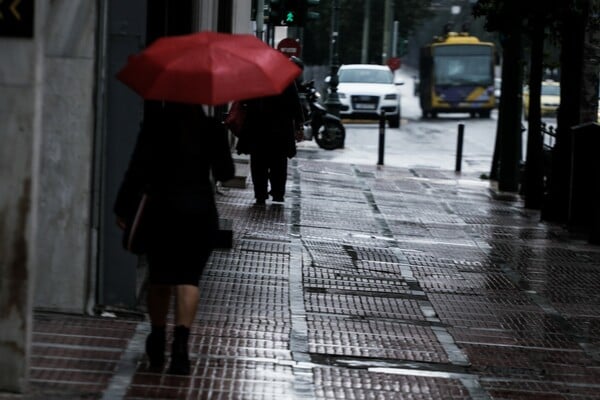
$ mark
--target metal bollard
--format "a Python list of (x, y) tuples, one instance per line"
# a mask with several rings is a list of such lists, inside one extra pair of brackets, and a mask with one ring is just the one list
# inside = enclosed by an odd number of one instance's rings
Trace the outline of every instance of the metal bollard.
[(377, 165), (384, 165), (384, 158), (385, 136), (385, 126), (386, 122), (385, 115), (385, 111), (382, 111), (380, 115), (379, 124), (379, 139), (378, 156), (378, 160)]
[(457, 149), (456, 153), (456, 157), (455, 172), (461, 172), (462, 156), (463, 149), (464, 129), (464, 124), (459, 124), (458, 127)]

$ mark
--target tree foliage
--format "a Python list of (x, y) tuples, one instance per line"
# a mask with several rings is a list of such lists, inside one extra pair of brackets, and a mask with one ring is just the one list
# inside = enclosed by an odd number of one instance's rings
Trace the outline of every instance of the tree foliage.
[[(545, 219), (565, 221), (568, 213), (569, 201), (570, 168), (572, 158), (578, 156), (571, 153), (571, 128), (583, 122), (595, 119), (597, 102), (598, 68), (597, 62), (598, 54), (597, 38), (594, 34), (600, 25), (600, 5), (598, 0), (479, 0), (473, 10), (475, 16), (486, 17), (486, 29), (499, 32), (504, 39), (514, 34), (524, 34), (530, 38), (534, 50), (531, 60), (530, 90), (535, 89), (536, 104), (530, 103), (530, 115), (539, 116), (539, 88), (542, 75), (542, 49), (547, 38), (560, 49), (561, 106), (559, 107), (556, 143), (552, 152), (552, 173), (549, 179), (543, 205)], [(527, 168), (540, 159), (541, 149), (538, 126), (540, 121), (529, 120), (529, 140), (534, 134), (535, 141), (528, 140), (528, 147), (535, 143), (535, 149), (528, 148)], [(514, 135), (514, 126), (509, 129), (498, 129), (498, 135)], [(501, 107), (498, 125), (502, 127), (502, 121), (510, 120), (513, 116), (502, 114)], [(496, 146), (494, 156), (499, 149), (501, 154), (513, 150)], [(535, 180), (539, 180), (540, 174), (533, 174)], [(525, 184), (532, 185), (531, 179)], [(505, 59), (505, 63), (513, 62)]]
[[(366, 0), (339, 0), (339, 36), (338, 49), (340, 63), (359, 63), (361, 59), (363, 27)], [(333, 0), (321, 0), (318, 10), (321, 18), (308, 22), (304, 30), (304, 61), (310, 65), (329, 65), (332, 9)], [(394, 20), (399, 21), (399, 38), (407, 38), (418, 26), (419, 22), (431, 15), (430, 5), (432, 0), (394, 0)], [(383, 37), (384, 0), (371, 0), (370, 25), (368, 63), (381, 63), (381, 57)]]
[(526, 1), (520, 0), (478, 0), (473, 9), (474, 17), (486, 17), (486, 27), (487, 31), (506, 32), (516, 23), (526, 30), (531, 26), (530, 22), (534, 19), (542, 18), (547, 28), (549, 38), (558, 43), (560, 37), (560, 32), (569, 28), (568, 22), (564, 17), (568, 15), (580, 15), (589, 11), (590, 16), (588, 29), (600, 29), (600, 5), (598, 1), (584, 0), (530, 0)]

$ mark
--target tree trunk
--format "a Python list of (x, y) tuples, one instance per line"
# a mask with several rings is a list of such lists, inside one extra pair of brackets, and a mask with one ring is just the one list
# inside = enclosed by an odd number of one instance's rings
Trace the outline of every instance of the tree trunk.
[(531, 38), (532, 44), (530, 61), (529, 94), (528, 128), (525, 177), (523, 185), (523, 191), (525, 198), (525, 208), (540, 209), (542, 204), (543, 194), (543, 138), (541, 130), (541, 84), (543, 72), (544, 22), (542, 18), (534, 18), (530, 26), (532, 29)]
[(502, 122), (498, 124), (498, 129), (500, 146), (499, 150), (498, 183), (499, 191), (517, 192), (519, 185), (519, 166), (521, 159), (521, 134), (522, 88), (522, 36), (520, 24), (514, 23), (511, 27), (511, 31), (507, 35), (504, 45), (503, 82), (503, 89), (507, 89), (506, 96), (503, 92), (501, 103)]
[(547, 200), (542, 211), (542, 219), (563, 223), (567, 222), (569, 211), (569, 197), (570, 193), (572, 148), (571, 143), (571, 128), (580, 123), (581, 96), (583, 65), (583, 46), (585, 35), (585, 19), (583, 14), (572, 10), (564, 13), (563, 28), (561, 32), (560, 80), (561, 98), (557, 119), (557, 128), (556, 143), (553, 149), (552, 158), (552, 170)]
[[(580, 121), (584, 123), (587, 122), (597, 122), (598, 99), (600, 98), (599, 90), (600, 58), (600, 30), (596, 27), (589, 26), (584, 34), (585, 38), (584, 40), (582, 73), (583, 83), (582, 81), (581, 100)], [(600, 0), (594, 0), (599, 4)], [(590, 23), (588, 18), (588, 24)]]

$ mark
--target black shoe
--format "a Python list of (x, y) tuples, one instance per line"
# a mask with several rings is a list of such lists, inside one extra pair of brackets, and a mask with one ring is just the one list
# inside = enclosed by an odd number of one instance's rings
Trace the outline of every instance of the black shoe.
[(145, 348), (149, 363), (149, 369), (154, 370), (162, 370), (165, 362), (166, 334), (166, 330), (164, 326), (153, 326), (151, 331), (146, 340), (146, 344)]
[(266, 199), (262, 198), (257, 198), (255, 202), (256, 205), (265, 205), (266, 203)]
[(171, 360), (168, 372), (169, 374), (178, 375), (190, 375), (190, 363), (188, 350), (189, 328), (182, 325), (175, 327), (174, 338), (172, 344)]
[(284, 202), (284, 198), (282, 197), (273, 197), (272, 201), (273, 200), (275, 202)]

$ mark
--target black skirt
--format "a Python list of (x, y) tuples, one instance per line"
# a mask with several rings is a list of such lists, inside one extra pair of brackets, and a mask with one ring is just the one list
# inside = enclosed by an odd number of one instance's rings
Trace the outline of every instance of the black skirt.
[(202, 272), (214, 247), (216, 234), (218, 229), (218, 215), (212, 192), (190, 194), (164, 195), (151, 198), (149, 213), (148, 236), (148, 249), (147, 254), (149, 269), (149, 283), (161, 285), (177, 285), (184, 284), (197, 286)]

